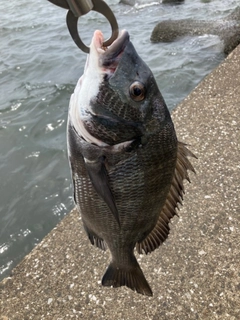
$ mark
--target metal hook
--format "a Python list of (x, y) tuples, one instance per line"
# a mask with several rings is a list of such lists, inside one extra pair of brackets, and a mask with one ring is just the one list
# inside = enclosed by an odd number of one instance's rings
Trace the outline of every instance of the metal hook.
[(86, 14), (93, 9), (93, 4), (91, 0), (86, 0), (82, 1), (76, 0), (67, 0), (68, 4), (70, 8), (70, 9), (76, 17), (79, 17), (85, 14)]
[(113, 13), (106, 3), (102, 0), (48, 0), (56, 5), (69, 10), (66, 17), (67, 23), (68, 28), (72, 38), (78, 47), (85, 53), (89, 53), (90, 48), (83, 43), (78, 33), (78, 21), (79, 17), (87, 13), (92, 10), (97, 12), (105, 16), (110, 23), (112, 30), (112, 34), (110, 38), (106, 40), (102, 45), (106, 47), (112, 44), (115, 39), (117, 39), (119, 31), (117, 22), (115, 17)]

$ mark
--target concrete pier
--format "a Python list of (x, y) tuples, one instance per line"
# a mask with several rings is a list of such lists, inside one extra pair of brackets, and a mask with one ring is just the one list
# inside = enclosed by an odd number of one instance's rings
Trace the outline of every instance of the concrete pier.
[(154, 297), (142, 296), (124, 287), (116, 289), (102, 287), (100, 281), (109, 260), (109, 254), (91, 246), (83, 230), (78, 214), (73, 210), (13, 271), (12, 276), (5, 279), (0, 283), (1, 296), (0, 309), (0, 320), (11, 320), (45, 319), (54, 320), (79, 319), (140, 320), (144, 319), (159, 320), (212, 319), (233, 320), (240, 320), (240, 140), (240, 45), (226, 59), (223, 63), (201, 82), (196, 88), (172, 113), (179, 140), (191, 145), (190, 149), (196, 154), (199, 160), (192, 160), (197, 173), (191, 175), (192, 184), (186, 183), (186, 193), (183, 206), (180, 211), (180, 218), (174, 218), (168, 240), (155, 252), (146, 256), (136, 256), (153, 291)]

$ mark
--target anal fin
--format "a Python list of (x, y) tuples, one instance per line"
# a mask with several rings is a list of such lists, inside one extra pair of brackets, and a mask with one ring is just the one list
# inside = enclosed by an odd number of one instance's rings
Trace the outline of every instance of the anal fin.
[(89, 229), (83, 221), (83, 226), (85, 230), (92, 245), (94, 245), (101, 249), (105, 251), (107, 248), (107, 246), (104, 240), (96, 235), (96, 234)]

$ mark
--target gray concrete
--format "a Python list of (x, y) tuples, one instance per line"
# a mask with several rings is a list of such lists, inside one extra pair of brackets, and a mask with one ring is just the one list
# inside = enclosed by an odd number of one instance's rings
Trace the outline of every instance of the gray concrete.
[(159, 22), (154, 28), (151, 35), (151, 42), (171, 42), (181, 37), (186, 36), (198, 36), (202, 35), (207, 34), (217, 35), (223, 42), (223, 49), (225, 54), (229, 54), (233, 50), (240, 44), (240, 7), (237, 8), (223, 20), (209, 21), (191, 19), (173, 20), (167, 20)]
[(141, 266), (153, 290), (154, 297), (145, 297), (123, 287), (117, 289), (101, 287), (100, 281), (109, 260), (109, 255), (90, 245), (83, 230), (77, 213), (73, 211), (14, 269), (12, 277), (4, 279), (0, 285), (1, 291), (1, 320), (44, 319), (54, 320), (67, 319), (117, 319), (132, 320), (136, 319), (167, 320), (201, 319), (206, 320), (218, 319), (227, 320), (240, 319), (240, 210), (239, 206), (240, 178), (240, 144), (239, 124), (240, 114), (240, 46), (229, 55), (227, 59), (200, 84), (174, 111), (173, 116), (179, 139), (191, 145), (191, 150), (198, 156), (199, 160), (193, 160), (197, 175), (191, 174), (192, 184), (186, 184), (186, 194), (184, 204), (180, 212), (180, 218), (176, 217), (171, 225), (171, 233), (164, 245), (150, 255), (138, 257)]

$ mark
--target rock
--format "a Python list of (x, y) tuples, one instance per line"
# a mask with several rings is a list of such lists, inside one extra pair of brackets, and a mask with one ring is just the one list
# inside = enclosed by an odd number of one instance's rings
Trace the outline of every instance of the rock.
[(185, 1), (183, 0), (162, 0), (162, 3), (165, 4), (173, 4), (173, 5), (177, 4), (181, 4)]
[(198, 36), (206, 34), (210, 34), (219, 36), (224, 42), (224, 53), (229, 54), (240, 42), (240, 7), (237, 7), (233, 12), (224, 19), (220, 20), (213, 21), (197, 20), (192, 19), (174, 20), (169, 20), (163, 21), (157, 24), (152, 32), (151, 37), (151, 42), (171, 42), (182, 36)]
[(137, 1), (135, 0), (121, 0), (120, 3), (128, 5), (133, 6), (135, 5)]

